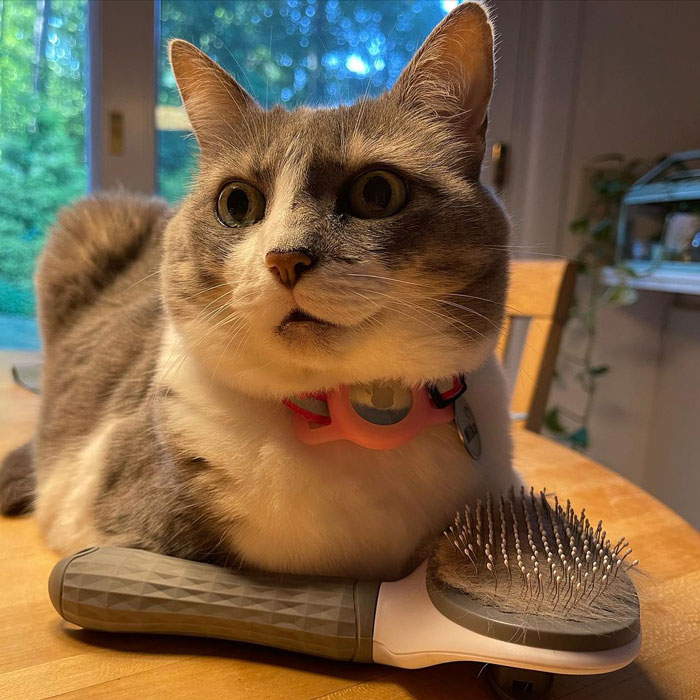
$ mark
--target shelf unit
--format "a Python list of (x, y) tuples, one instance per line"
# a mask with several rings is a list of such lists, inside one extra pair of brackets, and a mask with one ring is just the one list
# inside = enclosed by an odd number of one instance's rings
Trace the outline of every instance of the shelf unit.
[[(695, 295), (700, 295), (700, 274), (696, 271), (683, 270), (678, 267), (670, 267), (662, 266), (645, 275), (643, 266), (635, 265), (629, 265), (641, 276), (629, 278), (628, 282), (630, 286), (636, 289)], [(614, 267), (608, 267), (603, 269), (602, 279), (605, 284), (614, 285), (620, 283), (621, 275)]]

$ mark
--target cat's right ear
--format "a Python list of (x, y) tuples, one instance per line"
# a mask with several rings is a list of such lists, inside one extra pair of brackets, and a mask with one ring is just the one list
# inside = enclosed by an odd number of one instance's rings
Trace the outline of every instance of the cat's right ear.
[(486, 7), (479, 2), (464, 2), (451, 11), (432, 32), (398, 79), (391, 91), (403, 106), (417, 110), (448, 125), (456, 136), (466, 140), (471, 157), (478, 170), (483, 152), (488, 109), (494, 82), (493, 30)]
[(245, 120), (249, 113), (262, 110), (252, 97), (239, 85), (237, 81), (214, 61), (189, 42), (179, 39), (173, 39), (169, 45), (169, 54), (171, 67), (185, 108), (198, 141), (203, 150), (220, 142), (222, 130), (239, 119)]

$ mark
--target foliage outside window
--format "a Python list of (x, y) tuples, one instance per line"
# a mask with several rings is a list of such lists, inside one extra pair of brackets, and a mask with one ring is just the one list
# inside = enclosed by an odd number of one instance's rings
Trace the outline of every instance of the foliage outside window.
[(83, 193), (87, 186), (87, 165), (85, 151), (87, 0), (38, 0), (31, 2), (0, 0), (0, 183), (0, 347), (32, 347), (39, 344), (31, 317), (36, 313), (32, 279), (36, 258), (42, 247), (46, 233), (59, 207)]
[[(176, 37), (186, 39), (199, 47), (234, 75), (264, 107), (280, 103), (286, 107), (349, 104), (365, 95), (374, 96), (391, 86), (422, 41), (447, 12), (458, 4), (455, 0), (262, 0), (161, 0), (161, 35), (163, 42)], [(157, 117), (159, 158), (158, 179), (160, 193), (172, 201), (182, 195), (192, 167), (192, 152), (196, 145), (186, 134), (182, 112), (178, 118), (180, 101), (164, 47), (160, 55)]]

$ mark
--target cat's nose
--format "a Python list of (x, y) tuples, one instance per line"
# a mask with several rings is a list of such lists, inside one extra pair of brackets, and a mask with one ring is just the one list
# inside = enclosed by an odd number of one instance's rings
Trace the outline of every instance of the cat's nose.
[(268, 252), (265, 258), (265, 262), (271, 273), (278, 277), (281, 283), (290, 289), (298, 282), (302, 275), (312, 267), (316, 261), (308, 251), (299, 249), (285, 251), (275, 250)]

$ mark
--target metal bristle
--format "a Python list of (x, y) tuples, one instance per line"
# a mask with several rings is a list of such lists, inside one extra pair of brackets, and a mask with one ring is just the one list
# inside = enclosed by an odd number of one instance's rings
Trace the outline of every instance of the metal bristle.
[(494, 595), (518, 595), (525, 611), (534, 612), (546, 607), (552, 614), (565, 616), (583, 606), (588, 608), (606, 594), (620, 574), (638, 565), (638, 560), (629, 561), (632, 550), (624, 536), (611, 544), (600, 520), (594, 528), (583, 509), (577, 514), (568, 499), (563, 507), (556, 496), (551, 504), (545, 489), (538, 493), (532, 488), (527, 494), (522, 486), (517, 496), (512, 487), (508, 493), (495, 499), (489, 493), (484, 502), (477, 501), (475, 508), (466, 507), (463, 514), (458, 513), (453, 523), (445, 532), (448, 541), (465, 561), (475, 580), (484, 575), (492, 582)]

